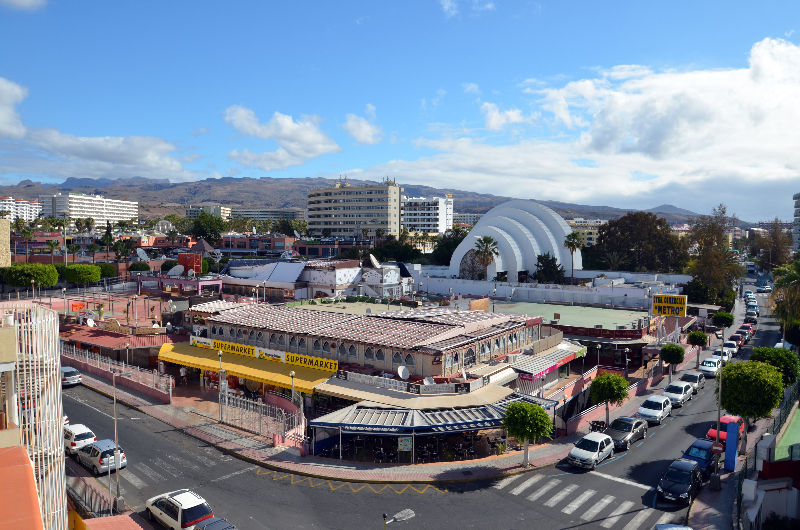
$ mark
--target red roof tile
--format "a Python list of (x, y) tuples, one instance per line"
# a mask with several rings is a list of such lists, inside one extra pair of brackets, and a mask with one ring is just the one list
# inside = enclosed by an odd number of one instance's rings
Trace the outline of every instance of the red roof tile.
[(162, 345), (166, 343), (187, 342), (190, 337), (183, 335), (160, 334), (156, 335), (134, 335), (112, 332), (92, 327), (66, 324), (61, 327), (60, 333), (61, 339), (111, 349), (124, 349), (127, 343), (130, 348), (141, 348)]

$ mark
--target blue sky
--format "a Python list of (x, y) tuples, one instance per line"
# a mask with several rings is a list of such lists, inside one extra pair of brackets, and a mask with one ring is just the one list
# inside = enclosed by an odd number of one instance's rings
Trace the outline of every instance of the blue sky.
[(181, 181), (232, 176), (380, 178), (517, 197), (645, 209), (667, 203), (706, 213), (720, 202), (746, 220), (791, 219), (793, 193), (800, 192), (800, 49), (796, 33), (800, 2), (553, 2), (462, 0), (391, 2), (112, 2), (69, 0), (0, 0), (0, 182), (11, 183), (27, 178), (57, 183), (68, 177), (117, 178), (137, 175)]

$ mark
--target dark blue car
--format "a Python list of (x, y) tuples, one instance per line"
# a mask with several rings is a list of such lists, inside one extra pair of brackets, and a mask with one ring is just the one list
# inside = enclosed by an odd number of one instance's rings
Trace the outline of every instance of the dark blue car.
[(707, 439), (697, 439), (683, 454), (683, 458), (696, 461), (699, 465), (704, 478), (708, 478), (715, 468), (715, 463), (719, 460), (719, 455), (712, 453), (711, 448), (714, 442)]

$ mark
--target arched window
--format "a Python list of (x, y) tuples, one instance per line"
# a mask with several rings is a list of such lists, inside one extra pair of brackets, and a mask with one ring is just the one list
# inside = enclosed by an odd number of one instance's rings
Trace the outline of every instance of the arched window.
[(378, 361), (384, 361), (385, 357), (384, 353), (382, 349), (378, 349), (375, 354), (375, 360)]
[(211, 334), (214, 335), (217, 333), (215, 325), (212, 325), (211, 330)]
[(371, 347), (367, 347), (364, 353), (364, 357), (365, 361), (368, 360), (372, 360), (374, 359), (374, 355), (373, 350)]
[(344, 344), (340, 344), (338, 348), (338, 354), (340, 358), (346, 358), (347, 354), (347, 349), (345, 345)]
[(409, 366), (414, 366), (415, 363), (414, 360), (413, 356), (411, 354), (407, 354), (405, 358), (405, 364)]
[(242, 339), (243, 337), (243, 333), (241, 329), (238, 329), (236, 332), (236, 338), (238, 339)]
[(229, 335), (231, 338), (235, 338), (236, 334), (235, 330), (232, 328), (230, 328), (229, 331)]
[(297, 341), (295, 336), (291, 336), (289, 341), (289, 345), (288, 349), (291, 351), (296, 351), (297, 347)]
[(402, 356), (400, 352), (395, 352), (392, 357), (392, 364), (394, 365), (398, 365), (402, 364)]
[(316, 352), (320, 352), (322, 351), (320, 342), (319, 340), (315, 340), (313, 344), (313, 351)]
[(355, 345), (351, 345), (348, 350), (348, 355), (352, 357), (357, 357), (357, 349)]
[(499, 338), (496, 338), (494, 342), (494, 350), (496, 351), (500, 349), (500, 342)]
[(306, 347), (306, 339), (302, 337), (301, 337), (298, 342), (298, 351), (305, 351)]
[(283, 335), (279, 335), (278, 337), (277, 344), (282, 347), (285, 345), (285, 338)]
[(276, 334), (272, 333), (269, 338), (269, 343), (270, 345), (274, 345), (276, 343), (277, 339), (277, 338)]
[(252, 330), (248, 332), (247, 341), (250, 342), (254, 341), (255, 337), (255, 332)]
[(476, 363), (476, 358), (474, 350), (470, 347), (466, 352), (464, 358), (464, 368), (468, 368), (472, 366)]
[(323, 353), (324, 352), (329, 353), (331, 350), (330, 343), (327, 341), (325, 341), (322, 346)]
[(256, 343), (259, 344), (263, 344), (264, 342), (264, 336), (263, 332), (259, 331), (256, 336)]
[(453, 356), (453, 365), (458, 366), (460, 363), (459, 354), (457, 353), (456, 352)]

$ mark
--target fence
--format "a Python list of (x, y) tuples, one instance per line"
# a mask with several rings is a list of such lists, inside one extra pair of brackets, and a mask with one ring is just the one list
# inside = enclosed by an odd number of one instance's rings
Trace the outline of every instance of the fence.
[[(97, 374), (108, 378), (112, 370), (118, 372), (132, 372), (129, 376), (117, 376), (117, 384), (121, 386), (139, 390), (150, 388), (168, 395), (171, 403), (172, 389), (174, 385), (174, 378), (167, 374), (161, 374), (156, 370), (145, 369), (106, 357), (62, 342), (60, 351), (62, 358), (71, 359), (87, 366), (107, 371), (108, 374), (101, 373)], [(138, 387), (128, 383), (135, 383)]]
[(274, 404), (245, 398), (226, 391), (220, 395), (221, 403), (222, 423), (228, 424), (243, 430), (264, 436), (275, 434), (285, 436), (299, 427), (303, 426), (301, 413), (290, 412)]

